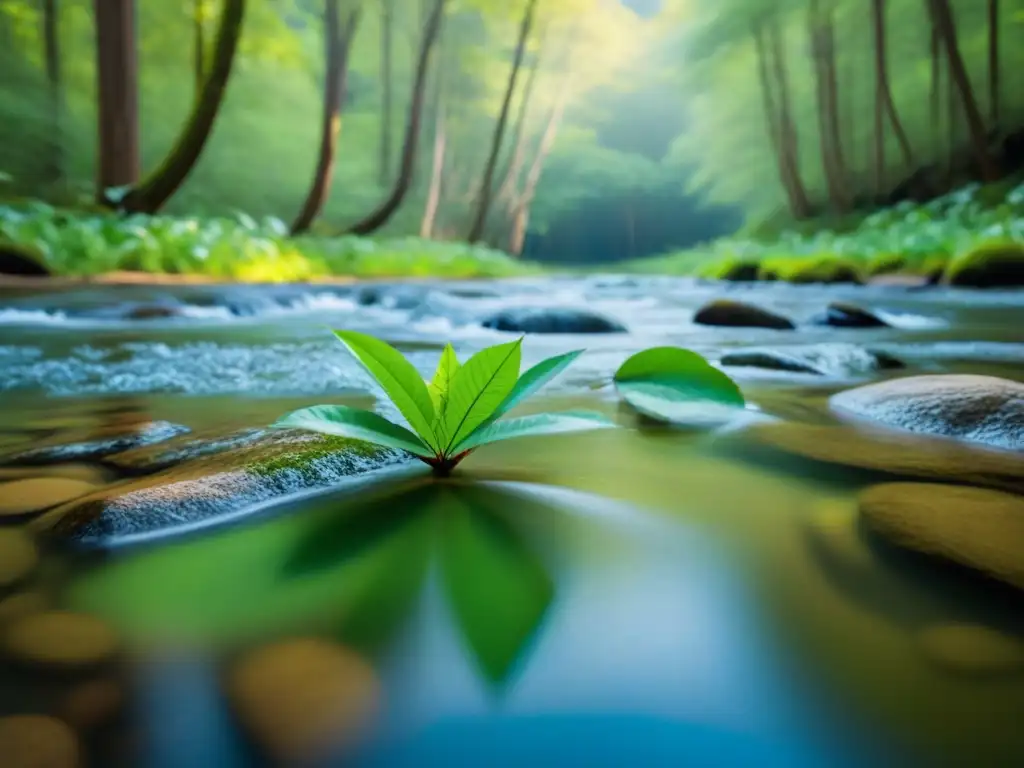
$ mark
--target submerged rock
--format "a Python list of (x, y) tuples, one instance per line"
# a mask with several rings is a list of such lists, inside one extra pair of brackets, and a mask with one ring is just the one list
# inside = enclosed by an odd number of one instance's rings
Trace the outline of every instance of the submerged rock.
[(857, 374), (903, 367), (903, 363), (887, 353), (865, 349), (856, 345), (840, 344), (826, 344), (820, 345), (782, 349), (761, 348), (736, 350), (723, 355), (720, 360), (722, 365), (737, 367), (754, 367), (780, 371), (836, 376)]
[(117, 427), (92, 436), (88, 439), (76, 442), (56, 442), (24, 451), (16, 452), (0, 457), (0, 463), (33, 465), (56, 464), (79, 461), (93, 461), (140, 446), (156, 443), (190, 431), (188, 427), (164, 421), (149, 421), (130, 428)]
[(1024, 383), (988, 376), (947, 374), (909, 377), (880, 382), (839, 393), (831, 398), (830, 405), (838, 413), (872, 420), (885, 425), (910, 431), (971, 441), (1002, 449), (1024, 450)]
[(228, 677), (228, 694), (239, 720), (253, 739), (276, 762), (288, 764), (318, 762), (356, 744), (373, 724), (380, 707), (380, 686), (372, 667), (354, 652), (329, 641), (311, 638), (290, 640), (256, 650), (243, 657), (235, 664)]
[(183, 311), (183, 307), (174, 305), (160, 304), (141, 304), (127, 309), (124, 315), (125, 319), (138, 320), (163, 319), (182, 316)]
[(97, 486), (91, 483), (72, 479), (56, 477), (38, 477), (0, 483), (0, 518), (37, 513), (85, 495), (96, 490)]
[(0, 243), (0, 274), (23, 276), (50, 276), (50, 271), (45, 266), (41, 254), (27, 247), (8, 243)]
[(32, 539), (21, 530), (0, 528), (0, 589), (5, 588), (22, 580), (34, 569), (38, 561), (38, 552)]
[(485, 318), (482, 322), (483, 327), (505, 332), (547, 334), (575, 334), (616, 333), (625, 332), (626, 328), (614, 320), (582, 310), (570, 309), (543, 309), (528, 308), (505, 310)]
[(328, 487), (350, 477), (401, 461), (403, 454), (354, 440), (292, 430), (273, 430), (258, 438), (219, 453), (193, 458), (165, 471), (109, 487), (55, 509), (33, 522), (34, 526), (87, 547), (112, 546), (125, 537), (143, 535), (206, 521), (299, 491)]
[(923, 483), (888, 483), (869, 488), (858, 496), (860, 511), (871, 529), (895, 545), (974, 569), (1024, 591), (1024, 497), (987, 489)]
[(8, 656), (18, 662), (57, 671), (76, 671), (96, 666), (112, 659), (120, 650), (120, 641), (113, 629), (100, 619), (88, 615), (64, 611), (48, 611), (28, 615), (12, 622), (3, 633), (3, 649)]
[(226, 434), (202, 435), (184, 434), (160, 443), (142, 446), (106, 457), (104, 463), (123, 472), (131, 474), (147, 474), (167, 469), (190, 460), (197, 459), (250, 445), (270, 433), (265, 429), (248, 429)]
[(56, 718), (40, 715), (16, 715), (0, 718), (0, 754), (4, 768), (81, 768), (83, 764), (78, 739), (69, 726)]
[(813, 318), (812, 322), (818, 325), (849, 328), (889, 327), (889, 324), (872, 312), (852, 304), (841, 302), (834, 302), (827, 307), (824, 313)]
[(1024, 455), (988, 450), (948, 440), (917, 435), (863, 430), (840, 426), (787, 423), (755, 424), (735, 436), (748, 449), (780, 451), (827, 464), (861, 469), (884, 474), (930, 480), (954, 481), (1024, 493)]
[(714, 326), (743, 327), (757, 327), (784, 330), (791, 330), (795, 328), (793, 322), (786, 318), (759, 307), (741, 302), (721, 299), (711, 302), (698, 310), (694, 317), (693, 321), (698, 324)]

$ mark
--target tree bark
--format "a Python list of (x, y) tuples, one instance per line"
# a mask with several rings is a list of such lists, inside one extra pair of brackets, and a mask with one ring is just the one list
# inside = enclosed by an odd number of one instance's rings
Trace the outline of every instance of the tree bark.
[(497, 186), (495, 200), (507, 200), (513, 192), (521, 174), (525, 162), (527, 133), (526, 126), (530, 104), (540, 68), (542, 49), (538, 53), (531, 65), (529, 74), (523, 90), (521, 99), (514, 124), (511, 155), (505, 167), (501, 182)]
[(44, 0), (42, 11), (42, 31), (45, 69), (47, 78), (50, 115), (50, 135), (51, 154), (48, 160), (48, 176), (53, 182), (63, 178), (63, 93), (58, 26), (58, 0)]
[(108, 190), (132, 185), (138, 180), (139, 172), (138, 79), (134, 0), (94, 0), (96, 40), (98, 92), (98, 155), (97, 198), (102, 204), (108, 200)]
[(544, 164), (552, 149), (562, 122), (571, 90), (573, 74), (570, 69), (566, 73), (551, 111), (532, 163), (528, 171), (522, 192), (513, 208), (512, 224), (508, 252), (514, 256), (522, 253), (528, 228), (530, 211), (543, 171)]
[(941, 131), (942, 127), (941, 102), (942, 97), (941, 84), (941, 54), (940, 37), (937, 26), (932, 20), (930, 39), (930, 117), (931, 121), (933, 154), (938, 158), (941, 152), (942, 146)]
[(959, 50), (956, 27), (948, 0), (929, 0), (929, 6), (946, 50), (951, 79), (955, 85), (968, 127), (972, 148), (983, 181), (990, 182), (998, 178), (998, 170), (987, 148), (987, 140), (984, 122), (974, 94), (966, 68)]
[(818, 0), (810, 0), (808, 12), (808, 26), (813, 62), (813, 71), (816, 89), (819, 138), (823, 171), (830, 201), (834, 210), (841, 213), (849, 209), (849, 203), (839, 147), (839, 123), (836, 93), (837, 87), (834, 62), (834, 53), (830, 37), (831, 13), (827, 16), (822, 13)]
[(431, 167), (431, 175), (420, 228), (420, 237), (426, 239), (432, 238), (441, 197), (447, 143), (446, 92), (446, 72), (443, 66), (438, 68), (434, 104), (434, 125), (433, 148)]
[(325, 58), (325, 77), (321, 139), (317, 163), (312, 182), (303, 206), (291, 226), (290, 231), (293, 236), (306, 232), (323, 209), (330, 192), (341, 120), (341, 108), (346, 88), (349, 58), (353, 39), (359, 19), (359, 7), (354, 8), (350, 13), (343, 30), (339, 28), (338, 0), (325, 0), (324, 18)]
[(444, 15), (446, 0), (438, 0), (426, 26), (420, 46), (399, 170), (389, 195), (377, 209), (350, 228), (350, 234), (367, 235), (383, 226), (401, 205), (412, 184), (426, 88), (426, 82), (432, 51), (440, 32)]
[(204, 13), (204, 0), (193, 0), (193, 62), (196, 99), (202, 92), (205, 69), (205, 38)]
[(1000, 58), (999, 9), (999, 0), (988, 0), (987, 6), (988, 18), (988, 76), (990, 119), (991, 127), (997, 128), (1001, 118), (1000, 112), (1001, 102), (1000, 93), (1001, 81)]
[(381, 120), (379, 170), (379, 181), (382, 186), (386, 185), (391, 177), (393, 109), (393, 27), (394, 15), (393, 0), (381, 0), (381, 15), (380, 72), (382, 88)]
[[(186, 179), (200, 157), (211, 132), (227, 86), (235, 56), (247, 0), (225, 0), (209, 72), (191, 115), (176, 143), (160, 167), (144, 181), (132, 189), (120, 204), (125, 211), (152, 214), (159, 210)], [(100, 5), (107, 0), (96, 0)]]
[(483, 236), (492, 197), (492, 185), (506, 127), (512, 98), (525, 52), (527, 42), (532, 26), (537, 0), (527, 0), (527, 6), (521, 22), (511, 70), (498, 119), (493, 133), (490, 152), (483, 172), (474, 219), (467, 240), (471, 243), (477, 243)]
[(811, 207), (808, 195), (799, 170), (799, 156), (798, 135), (792, 116), (788, 70), (786, 65), (783, 36), (777, 19), (773, 18), (769, 25), (768, 40), (770, 44), (772, 68), (779, 102), (778, 117), (779, 142), (780, 152), (790, 190), (791, 211), (796, 219), (805, 218), (810, 215)]

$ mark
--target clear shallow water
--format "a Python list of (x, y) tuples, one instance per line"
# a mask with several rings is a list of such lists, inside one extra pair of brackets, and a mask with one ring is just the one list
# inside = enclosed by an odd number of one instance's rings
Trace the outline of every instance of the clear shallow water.
[[(362, 736), (337, 765), (853, 765), (1013, 764), (1023, 758), (1024, 675), (972, 678), (937, 667), (922, 652), (917, 638), (929, 627), (957, 622), (979, 623), (1024, 638), (1021, 602), (981, 584), (875, 547), (857, 534), (855, 493), (871, 481), (860, 472), (828, 471), (800, 461), (757, 462), (700, 434), (621, 431), (507, 443), (475, 453), (456, 480), (434, 484), (405, 469), (327, 495), (274, 505), (237, 523), (99, 556), (48, 553), (35, 579), (58, 606), (100, 617), (121, 636), (127, 652), (115, 666), (75, 678), (0, 666), (0, 714), (55, 710), (69, 691), (98, 675), (121, 691), (120, 713), (101, 729), (82, 733), (97, 765), (263, 765), (271, 749), (240, 722), (230, 676), (248, 652), (305, 637), (327, 638), (372, 665), (376, 688), (354, 690), (347, 715)], [(510, 336), (480, 328), (478, 318), (506, 306), (579, 306), (620, 320), (629, 334), (527, 337), (523, 364), (579, 346), (590, 350), (545, 396), (551, 409), (582, 404), (615, 413), (609, 375), (628, 353), (658, 343), (690, 346), (714, 358), (741, 346), (820, 350), (827, 376), (730, 368), (756, 406), (788, 418), (828, 421), (823, 399), (831, 392), (878, 377), (851, 349), (882, 349), (906, 361), (909, 372), (968, 371), (1024, 378), (1024, 297), (1018, 294), (774, 286), (724, 289), (682, 281), (595, 279), (398, 288), (375, 306), (363, 306), (355, 289), (109, 289), (5, 298), (0, 309), (0, 426), (13, 440), (31, 426), (39, 436), (94, 429), (117, 419), (164, 419), (199, 429), (262, 426), (291, 407), (369, 394), (369, 382), (326, 333), (329, 326), (368, 330), (402, 346), (427, 376), (443, 341), (454, 339), (461, 356)], [(796, 332), (700, 327), (690, 321), (700, 303), (723, 294), (748, 299), (803, 321), (839, 297), (889, 313), (898, 329), (840, 330), (804, 325)], [(116, 319), (126, 306), (173, 301), (187, 306), (184, 316), (132, 321)], [(297, 730), (285, 711), (274, 713), (281, 728)]]

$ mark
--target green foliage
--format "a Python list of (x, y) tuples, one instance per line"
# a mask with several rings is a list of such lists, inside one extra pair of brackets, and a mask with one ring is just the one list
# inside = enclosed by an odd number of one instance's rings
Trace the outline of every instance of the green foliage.
[(249, 282), (277, 282), (302, 280), (332, 275), (376, 277), (410, 276), (493, 277), (530, 272), (531, 268), (487, 247), (426, 241), (416, 238), (378, 240), (354, 237), (307, 236), (289, 239), (285, 223), (272, 217), (257, 221), (245, 214), (212, 218), (157, 216), (134, 216), (121, 218), (106, 214), (84, 214), (37, 203), (0, 206), (0, 239), (35, 251), (49, 270), (59, 275), (91, 275), (120, 270), (138, 270), (156, 273), (191, 274)]
[(683, 425), (704, 425), (717, 423), (745, 405), (745, 401), (737, 384), (728, 376), (695, 352), (677, 347), (658, 347), (645, 350), (632, 356), (621, 365), (614, 377), (615, 386), (623, 399), (636, 410), (649, 418)]
[(614, 426), (598, 415), (582, 413), (553, 414), (496, 422), (499, 417), (540, 388), (568, 366), (580, 352), (574, 352), (543, 361), (518, 379), (522, 339), (483, 349), (461, 366), (450, 343), (443, 351), (433, 379), (425, 383), (411, 363), (387, 343), (355, 331), (335, 331), (337, 337), (375, 379), (418, 435), (375, 414), (342, 406), (324, 405), (301, 409), (284, 416), (273, 425), (282, 428), (297, 428), (354, 438), (406, 451), (431, 466), (437, 475), (448, 475), (471, 451), (488, 443), (517, 437), (601, 428)]

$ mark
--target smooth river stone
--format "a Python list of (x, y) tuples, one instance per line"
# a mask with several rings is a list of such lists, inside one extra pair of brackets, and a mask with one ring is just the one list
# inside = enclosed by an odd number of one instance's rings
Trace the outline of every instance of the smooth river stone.
[(43, 511), (84, 496), (97, 490), (98, 486), (85, 481), (58, 477), (40, 477), (11, 481), (0, 485), (0, 517), (25, 515)]
[(0, 718), (0, 764), (5, 768), (81, 768), (83, 764), (78, 739), (68, 725), (55, 718), (39, 715), (17, 715)]
[(16, 661), (59, 671), (72, 671), (96, 666), (112, 659), (119, 650), (119, 638), (112, 628), (99, 619), (88, 615), (62, 611), (49, 611), (29, 615), (13, 622), (7, 627), (3, 635), (3, 646), (8, 655)]
[(253, 740), (275, 760), (287, 764), (321, 760), (356, 744), (373, 725), (380, 707), (381, 689), (373, 669), (365, 660), (347, 648), (325, 640), (310, 638), (285, 641), (249, 652), (235, 664), (228, 677), (228, 693), (237, 715)]
[(0, 600), (0, 625), (7, 623), (31, 614), (45, 611), (50, 605), (48, 598), (41, 592), (30, 591), (12, 594)]
[(6, 587), (21, 581), (34, 569), (38, 562), (38, 551), (32, 539), (22, 531), (17, 529), (0, 528), (0, 588)]
[(1024, 497), (981, 488), (920, 483), (887, 483), (868, 488), (858, 496), (860, 511), (871, 529), (895, 545), (974, 569), (1024, 591)]
[(1024, 671), (1024, 640), (981, 625), (961, 624), (946, 624), (929, 627), (918, 634), (916, 641), (925, 658), (932, 663), (951, 672), (974, 675), (999, 675), (1016, 673)]

